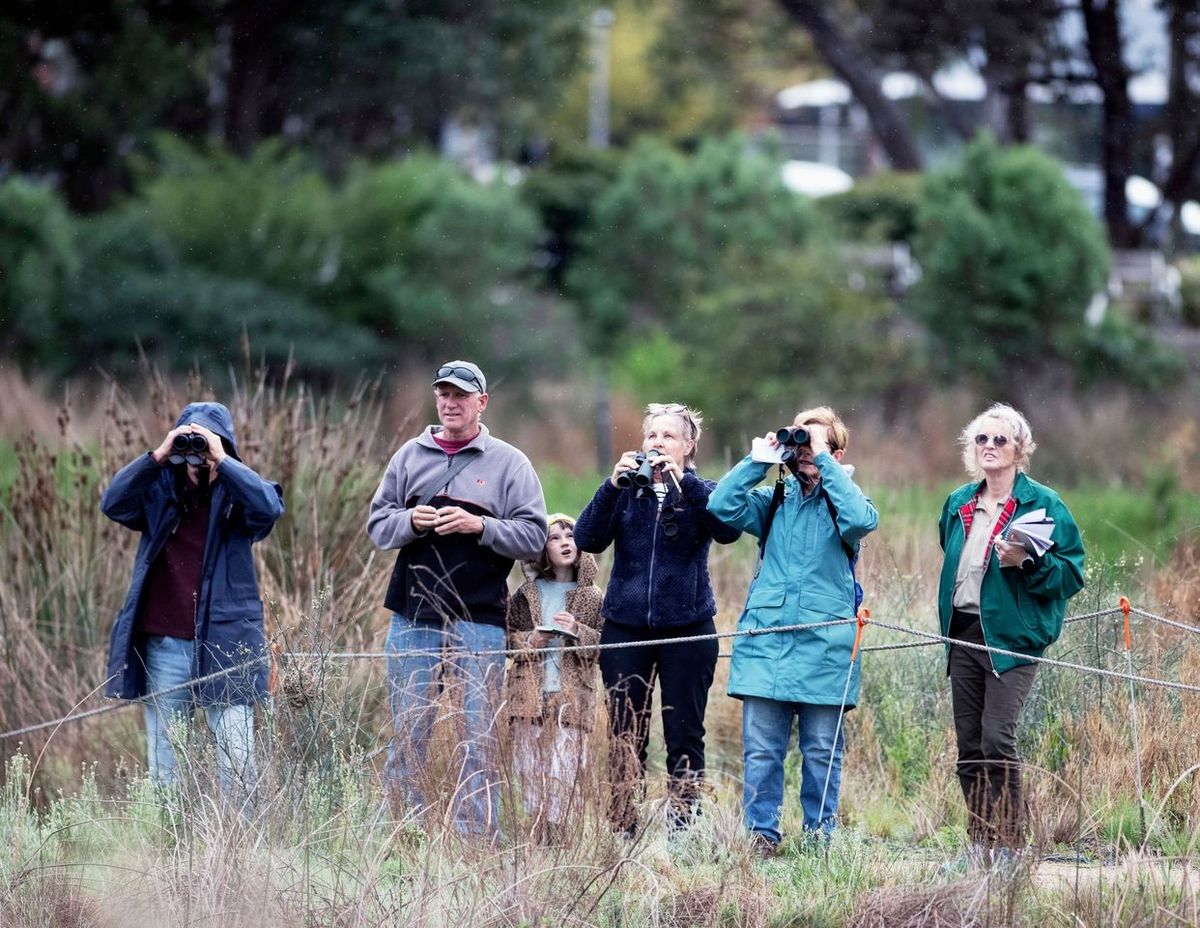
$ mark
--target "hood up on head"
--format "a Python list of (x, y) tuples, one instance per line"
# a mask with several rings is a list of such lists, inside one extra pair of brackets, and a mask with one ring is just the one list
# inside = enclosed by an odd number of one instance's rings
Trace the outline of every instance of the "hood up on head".
[(175, 428), (190, 424), (197, 424), (210, 430), (221, 438), (226, 454), (240, 462), (231, 413), (223, 404), (211, 402), (199, 402), (186, 405), (175, 424)]

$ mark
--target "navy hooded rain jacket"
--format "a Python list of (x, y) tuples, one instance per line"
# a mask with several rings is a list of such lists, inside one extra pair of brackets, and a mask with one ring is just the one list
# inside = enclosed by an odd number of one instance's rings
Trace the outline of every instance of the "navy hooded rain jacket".
[[(192, 675), (195, 680), (232, 667), (233, 671), (197, 685), (195, 695), (199, 705), (251, 703), (266, 694), (267, 671), (262, 605), (250, 545), (266, 537), (284, 510), (280, 485), (262, 479), (238, 458), (231, 414), (223, 404), (205, 402), (187, 405), (174, 427), (196, 423), (222, 437), (227, 455), (213, 475), (212, 498), (197, 607)], [(111, 631), (106, 696), (135, 699), (146, 695), (146, 676), (141, 652), (143, 637), (137, 633), (137, 618), (149, 569), (180, 520), (173, 469), (159, 465), (148, 452), (118, 471), (102, 497), (101, 508), (107, 517), (141, 534), (128, 595)]]

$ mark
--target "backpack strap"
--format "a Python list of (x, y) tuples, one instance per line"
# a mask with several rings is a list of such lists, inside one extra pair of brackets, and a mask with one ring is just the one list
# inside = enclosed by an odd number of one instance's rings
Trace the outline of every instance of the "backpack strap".
[[(854, 604), (856, 615), (861, 606), (865, 595), (863, 588), (857, 579), (856, 569), (859, 553), (838, 534), (844, 551), (847, 557), (854, 588)], [(837, 510), (827, 492), (822, 487), (821, 492), (824, 497), (833, 521), (835, 531), (837, 531)]]
[(774, 518), (784, 499), (785, 490), (783, 465), (781, 464), (778, 470), (777, 478), (759, 542), (758, 555), (754, 576), (757, 579), (763, 563), (767, 541)]
[[(830, 513), (836, 532), (838, 514), (836, 508), (828, 494), (822, 486), (821, 491)], [(857, 551), (843, 539), (838, 534), (847, 557), (853, 565), (857, 558)]]
[(443, 473), (438, 475), (430, 484), (425, 487), (419, 496), (416, 505), (421, 506), (428, 505), (441, 489), (448, 486), (452, 479), (474, 460), (480, 452), (475, 452), (471, 454), (464, 454), (460, 451), (453, 456), (447, 470)]

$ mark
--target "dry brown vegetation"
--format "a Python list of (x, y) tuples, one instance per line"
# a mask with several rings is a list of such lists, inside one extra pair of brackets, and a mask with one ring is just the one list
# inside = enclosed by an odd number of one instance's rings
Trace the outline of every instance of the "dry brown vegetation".
[[(959, 852), (963, 811), (953, 771), (953, 741), (940, 647), (868, 654), (862, 705), (850, 717), (841, 832), (826, 854), (789, 839), (778, 861), (756, 864), (740, 825), (740, 704), (723, 696), (728, 662), (721, 660), (707, 718), (711, 791), (701, 823), (681, 842), (667, 843), (661, 820), (661, 754), (652, 752), (646, 833), (630, 845), (610, 833), (602, 815), (607, 788), (601, 762), (587, 767), (565, 845), (542, 848), (512, 795), (505, 796), (504, 846), (484, 849), (442, 827), (444, 805), (421, 820), (392, 821), (383, 811), (377, 773), (389, 729), (380, 660), (337, 661), (336, 651), (380, 651), (387, 619), (381, 603), (391, 558), (374, 551), (362, 532), (366, 507), (388, 452), (422, 426), (422, 391), (388, 398), (370, 384), (334, 402), (297, 385), (243, 377), (216, 396), (232, 408), (247, 463), (285, 485), (288, 514), (257, 554), (271, 630), (285, 651), (276, 702), (261, 726), (267, 783), (252, 821), (238, 820), (217, 804), (201, 741), (177, 803), (164, 805), (141, 780), (140, 713), (128, 708), (38, 734), (0, 744), (8, 765), (0, 825), (0, 926), (87, 926), (483, 925), (726, 926), (818, 925), (1173, 925), (1195, 921), (1195, 887), (1185, 867), (1136, 894), (1111, 885), (1068, 892), (1018, 880), (945, 882), (936, 867)], [(151, 374), (136, 391), (109, 385), (59, 406), (17, 379), (0, 385), (20, 406), (5, 403), (1, 428), (17, 439), (13, 481), (0, 498), (0, 689), (0, 731), (98, 705), (109, 624), (123, 597), (135, 538), (99, 515), (97, 501), (107, 477), (164, 433), (185, 401), (214, 396), (202, 383), (173, 384)], [(1103, 857), (1138, 845), (1140, 832), (1126, 685), (1049, 669), (1041, 674), (1023, 724), (1035, 845)], [(1196, 697), (1143, 686), (1137, 692), (1149, 854), (1194, 861), (1200, 825)], [(888, 518), (864, 554), (860, 576), (876, 618), (931, 630), (936, 546), (925, 514)], [(954, 478), (957, 455), (926, 436), (953, 434), (974, 407), (965, 398), (921, 408), (903, 430), (860, 416), (854, 449), (864, 481), (901, 486)], [(1176, 545), (1170, 562), (1093, 571), (1076, 611), (1107, 608), (1134, 583), (1139, 604), (1184, 622), (1197, 615), (1200, 549), (1193, 538)], [(1200, 650), (1195, 635), (1138, 621), (1137, 672), (1200, 685)], [(1100, 666), (1123, 667), (1118, 619), (1107, 617), (1069, 628), (1054, 656)], [(735, 624), (752, 565), (752, 547), (715, 548), (711, 562), (723, 630)], [(516, 418), (497, 427), (540, 459), (557, 443)], [(443, 790), (456, 735), (449, 722), (439, 729), (443, 749), (427, 771), (434, 794)], [(578, 419), (587, 395), (567, 393), (567, 407), (545, 416), (582, 442)], [(1173, 417), (1163, 456), (1186, 461), (1192, 434)], [(1062, 418), (1062, 428), (1091, 436), (1104, 417), (1096, 410)], [(622, 431), (637, 431), (637, 406), (621, 402), (614, 410)], [(784, 831), (800, 832), (791, 785)], [(598, 726), (590, 756), (604, 758), (603, 726)], [(901, 639), (869, 627), (868, 645)], [(1107, 461), (1114, 474), (1133, 467), (1131, 456)], [(1181, 467), (1178, 479), (1194, 489), (1195, 473)]]

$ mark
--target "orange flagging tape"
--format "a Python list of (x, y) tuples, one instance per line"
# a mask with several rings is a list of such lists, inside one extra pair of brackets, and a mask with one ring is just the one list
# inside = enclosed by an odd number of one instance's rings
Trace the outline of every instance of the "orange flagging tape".
[(854, 644), (852, 649), (851, 664), (855, 661), (861, 642), (864, 630), (870, 618), (870, 611), (866, 608), (861, 608), (857, 615), (857, 627)]
[(1124, 615), (1124, 626), (1125, 648), (1128, 652), (1132, 649), (1131, 629), (1130, 625), (1131, 603), (1128, 597), (1120, 596), (1118, 604)]

